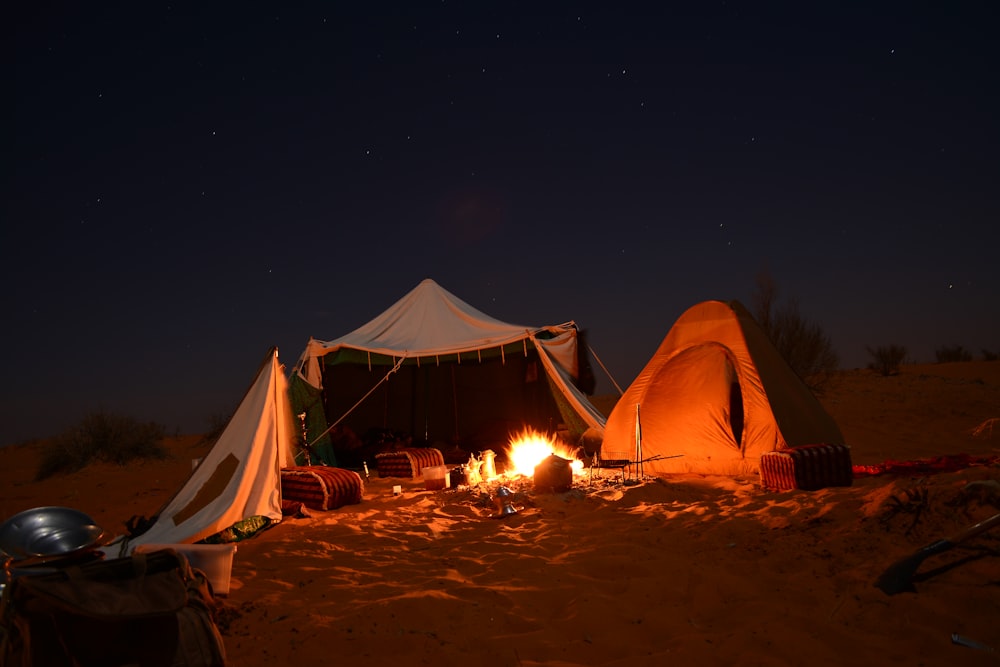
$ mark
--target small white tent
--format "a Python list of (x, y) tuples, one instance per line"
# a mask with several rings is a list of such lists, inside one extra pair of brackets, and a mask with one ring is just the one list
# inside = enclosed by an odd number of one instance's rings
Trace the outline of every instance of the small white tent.
[(164, 506), (155, 518), (155, 523), (145, 532), (129, 541), (123, 548), (129, 552), (140, 544), (166, 543), (171, 544), (195, 543), (251, 517), (262, 516), (276, 522), (282, 519), (280, 477), (281, 468), (292, 465), (293, 419), (288, 399), (287, 382), (278, 360), (277, 349), (271, 349), (251, 386), (216, 443), (180, 489)]

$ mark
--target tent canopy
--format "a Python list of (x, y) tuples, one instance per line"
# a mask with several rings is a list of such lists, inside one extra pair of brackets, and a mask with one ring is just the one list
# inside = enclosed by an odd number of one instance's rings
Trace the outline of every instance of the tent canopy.
[[(300, 399), (296, 409), (308, 413), (309, 439), (318, 438), (320, 408), (326, 424), (341, 423), (360, 433), (373, 428), (405, 431), (419, 441), (459, 441), (521, 425), (550, 430), (561, 423), (577, 438), (586, 428), (603, 428), (604, 418), (574, 384), (580, 375), (578, 331), (574, 322), (538, 327), (506, 323), (488, 316), (429, 279), (424, 280), (380, 315), (346, 335), (327, 341), (311, 338), (297, 364), (292, 379), (309, 386), (292, 391)], [(301, 398), (311, 391), (312, 403)]]
[(800, 378), (791, 369), (744, 306), (738, 302), (707, 301), (689, 308), (675, 323), (651, 359), (619, 400), (607, 421), (603, 449), (632, 452), (636, 447), (637, 421), (643, 457), (670, 457), (644, 464), (646, 473), (688, 472), (727, 475), (752, 474), (759, 469), (759, 457), (765, 452), (806, 444), (844, 444), (839, 427)]
[[(575, 342), (576, 327), (573, 322), (547, 327), (533, 327), (504, 323), (481, 312), (443, 288), (431, 279), (424, 279), (420, 284), (374, 319), (350, 333), (329, 341), (310, 339), (296, 369), (314, 386), (321, 387), (320, 360), (327, 355), (345, 350), (355, 350), (368, 355), (381, 355), (395, 359), (413, 359), (475, 353), (533, 340), (536, 336), (572, 338)], [(575, 343), (551, 349), (553, 355), (558, 355), (560, 364), (575, 378), (578, 374)]]

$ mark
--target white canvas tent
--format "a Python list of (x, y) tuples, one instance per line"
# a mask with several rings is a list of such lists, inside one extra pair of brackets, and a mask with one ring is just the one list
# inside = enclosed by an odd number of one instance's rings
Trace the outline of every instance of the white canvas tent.
[(137, 545), (160, 543), (174, 544), (195, 543), (253, 516), (262, 516), (276, 522), (281, 520), (280, 469), (292, 465), (293, 419), (288, 400), (287, 381), (278, 360), (277, 350), (273, 348), (259, 370), (254, 381), (220, 437), (176, 494), (162, 507), (150, 529), (127, 542), (124, 548), (128, 553)]
[(296, 411), (309, 412), (309, 439), (317, 438), (328, 425), (342, 421), (358, 433), (371, 426), (405, 430), (421, 441), (453, 440), (474, 434), (499, 421), (546, 427), (553, 421), (562, 422), (575, 437), (590, 428), (603, 429), (604, 418), (574, 383), (580, 377), (579, 332), (574, 322), (538, 327), (508, 324), (483, 313), (427, 278), (369, 323), (333, 340), (310, 339), (295, 368), (291, 383), (308, 385), (313, 405), (304, 407), (293, 390)]

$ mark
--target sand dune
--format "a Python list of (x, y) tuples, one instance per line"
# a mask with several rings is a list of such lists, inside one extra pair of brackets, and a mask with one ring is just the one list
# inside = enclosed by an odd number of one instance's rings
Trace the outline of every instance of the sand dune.
[[(994, 464), (931, 474), (896, 474), (858, 478), (851, 487), (785, 492), (764, 490), (756, 478), (673, 477), (622, 487), (607, 470), (604, 477), (577, 479), (571, 492), (535, 494), (529, 479), (508, 480), (519, 513), (499, 520), (490, 495), (496, 484), (465, 491), (425, 492), (418, 480), (404, 480), (402, 496), (390, 492), (400, 480), (372, 478), (361, 504), (284, 522), (238, 545), (230, 594), (223, 599), (220, 619), (230, 663), (248, 666), (281, 664), (422, 665), (843, 665), (996, 665), (1000, 651), (1000, 529), (983, 534), (925, 563), (916, 591), (889, 596), (872, 584), (889, 564), (931, 542), (955, 533), (1000, 511), (1000, 467)], [(905, 367), (901, 376), (885, 378), (863, 371), (844, 372), (821, 399), (843, 429), (856, 465), (964, 453), (986, 457), (1000, 455), (1000, 428), (972, 431), (1000, 414), (1000, 362)], [(0, 518), (39, 505), (67, 505), (87, 512), (106, 528), (118, 531), (132, 514), (153, 514), (183, 480), (206, 446), (193, 437), (171, 441), (174, 460), (119, 468), (99, 464), (65, 477), (32, 483), (38, 445), (0, 448)], [(993, 653), (954, 642), (953, 634), (993, 647)]]

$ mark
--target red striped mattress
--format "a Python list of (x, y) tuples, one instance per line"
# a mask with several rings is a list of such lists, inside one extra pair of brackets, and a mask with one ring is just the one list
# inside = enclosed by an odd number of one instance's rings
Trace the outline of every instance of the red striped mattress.
[(283, 503), (300, 502), (308, 508), (323, 511), (335, 509), (348, 504), (358, 504), (362, 500), (364, 485), (361, 476), (356, 472), (341, 468), (321, 466), (301, 466), (281, 469), (281, 488)]
[(378, 473), (380, 477), (401, 477), (414, 479), (422, 476), (422, 468), (444, 465), (444, 460), (442, 452), (435, 448), (406, 448), (398, 451), (376, 454), (375, 458)]

